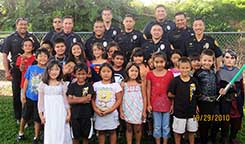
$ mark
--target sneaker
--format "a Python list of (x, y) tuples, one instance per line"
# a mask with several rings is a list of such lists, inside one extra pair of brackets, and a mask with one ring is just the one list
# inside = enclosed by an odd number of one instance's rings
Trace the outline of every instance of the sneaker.
[(17, 142), (24, 140), (24, 134), (22, 135), (17, 134), (16, 141), (17, 139)]
[(33, 141), (33, 143), (31, 144), (38, 144), (38, 140), (39, 142), (38, 138), (34, 138)]

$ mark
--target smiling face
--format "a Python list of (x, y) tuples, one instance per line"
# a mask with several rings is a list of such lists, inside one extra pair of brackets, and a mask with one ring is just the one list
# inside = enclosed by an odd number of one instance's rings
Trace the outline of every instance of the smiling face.
[(55, 46), (54, 51), (55, 49), (56, 55), (61, 56), (65, 54), (66, 47), (64, 43), (56, 43)]
[(184, 14), (180, 14), (182, 15), (176, 15), (175, 18), (176, 27), (179, 29), (185, 29), (187, 26), (187, 20)]
[(16, 23), (16, 31), (20, 34), (25, 34), (27, 32), (28, 24), (27, 20), (22, 20), (24, 19), (20, 20)]
[(159, 56), (157, 58), (156, 56), (153, 60), (154, 68), (155, 66), (156, 70), (160, 71), (164, 69), (165, 69), (166, 62), (165, 59)]
[(74, 25), (73, 23), (73, 19), (71, 18), (65, 18), (63, 21), (63, 27), (64, 33), (71, 33)]
[(31, 50), (35, 49), (33, 47), (33, 43), (30, 41), (25, 41), (23, 45), (23, 49), (25, 53), (29, 53), (33, 51)]
[(180, 62), (179, 65), (179, 70), (182, 76), (184, 77), (189, 76), (191, 69), (191, 64), (188, 62)]
[(155, 17), (158, 22), (163, 21), (166, 19), (167, 13), (165, 8), (163, 7), (159, 7), (155, 9)]
[(195, 33), (195, 35), (199, 35), (203, 34), (205, 29), (205, 25), (203, 21), (201, 20), (195, 20), (193, 23), (193, 29)]
[(72, 46), (72, 50), (71, 48), (72, 52), (72, 55), (75, 57), (79, 57), (82, 53), (81, 47), (80, 46), (76, 44), (77, 45)]
[(153, 25), (151, 29), (151, 32), (152, 38), (157, 39), (161, 39), (163, 34), (163, 30), (161, 26), (159, 25)]
[(201, 59), (201, 64), (202, 68), (206, 70), (210, 70), (212, 66), (214, 63), (214, 57), (212, 56), (206, 55), (202, 55), (200, 61)]
[(136, 66), (132, 65), (134, 66), (130, 66), (132, 67), (128, 69), (128, 75), (131, 80), (136, 80), (137, 78), (140, 74), (139, 70)]
[(77, 70), (75, 73), (76, 79), (77, 77), (77, 82), (80, 83), (84, 83), (86, 81), (87, 77), (87, 73), (84, 69), (82, 70)]
[(38, 53), (36, 60), (39, 66), (45, 66), (47, 64), (48, 60), (48, 55), (42, 52), (39, 54)]
[(57, 79), (61, 72), (61, 70), (59, 66), (55, 64), (56, 65), (53, 65), (49, 71), (48, 71), (50, 79), (55, 80)]
[(93, 32), (94, 30), (95, 35), (99, 37), (103, 35), (105, 31), (105, 27), (103, 22), (102, 21), (98, 21), (94, 23)]
[(123, 21), (123, 23), (125, 30), (129, 31), (133, 29), (134, 29), (135, 21), (132, 17), (125, 17)]

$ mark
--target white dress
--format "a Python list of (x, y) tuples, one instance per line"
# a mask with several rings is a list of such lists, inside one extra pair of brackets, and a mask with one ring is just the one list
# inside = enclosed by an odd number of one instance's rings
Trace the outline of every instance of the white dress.
[(69, 106), (67, 100), (66, 95), (65, 95), (67, 87), (65, 83), (62, 83), (56, 86), (49, 86), (43, 83), (41, 83), (39, 87), (39, 93), (38, 108), (39, 112), (43, 112), (46, 121), (44, 127), (44, 144), (71, 144), (72, 142), (71, 134), (70, 129), (69, 123), (66, 123), (66, 116), (67, 114), (66, 109), (70, 107)]

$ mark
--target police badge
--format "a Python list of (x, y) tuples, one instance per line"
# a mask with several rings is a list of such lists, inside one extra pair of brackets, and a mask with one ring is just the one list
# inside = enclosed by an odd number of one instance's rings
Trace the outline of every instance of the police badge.
[(208, 49), (209, 47), (209, 43), (204, 43), (206, 44), (202, 47), (205, 49)]
[(137, 35), (133, 35), (133, 40), (136, 40), (137, 39)]
[(160, 45), (160, 50), (164, 50), (165, 49), (165, 45), (163, 44)]
[(115, 30), (113, 30), (113, 35), (116, 36), (117, 35), (117, 31)]
[(76, 43), (77, 42), (76, 38), (73, 38), (73, 43)]
[(103, 43), (104, 48), (105, 47), (107, 47), (107, 42), (105, 40)]

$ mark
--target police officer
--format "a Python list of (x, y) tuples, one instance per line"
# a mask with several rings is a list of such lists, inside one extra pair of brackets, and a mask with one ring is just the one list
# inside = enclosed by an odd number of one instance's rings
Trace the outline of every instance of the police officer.
[(56, 33), (51, 39), (51, 41), (54, 45), (55, 40), (58, 38), (63, 38), (65, 40), (67, 48), (66, 51), (66, 56), (69, 51), (73, 43), (80, 42), (82, 44), (83, 44), (82, 39), (81, 40), (80, 36), (73, 32), (74, 23), (73, 18), (72, 16), (65, 16), (63, 19), (63, 31), (59, 32), (61, 33)]
[(164, 37), (167, 36), (169, 32), (175, 29), (175, 23), (173, 21), (165, 19), (167, 18), (167, 13), (166, 8), (165, 6), (160, 4), (161, 5), (157, 5), (155, 9), (155, 20), (153, 20), (148, 23), (147, 24), (144, 29), (143, 32), (146, 39), (150, 39), (151, 37), (150, 30), (151, 32), (151, 27), (157, 22), (161, 25), (163, 29), (165, 34), (164, 35), (166, 36), (163, 37), (167, 38), (168, 37)]
[(189, 38), (185, 43), (185, 50), (184, 55), (190, 57), (188, 56), (195, 55), (200, 55), (203, 50), (206, 49), (210, 49), (214, 51), (216, 59), (216, 67), (218, 70), (221, 65), (222, 56), (222, 52), (218, 45), (217, 41), (211, 37), (204, 34), (205, 26), (205, 24), (203, 20), (204, 19), (198, 18), (194, 20), (193, 24), (193, 28), (195, 35)]
[[(40, 47), (39, 43), (36, 37), (32, 34), (27, 31), (28, 23), (27, 19), (23, 18), (18, 18), (16, 21), (16, 32), (13, 33), (5, 39), (3, 46), (3, 63), (5, 71), (5, 78), (8, 80), (12, 80), (13, 103), (15, 117), (17, 121), (17, 124), (20, 120), (21, 116), (22, 105), (21, 104), (20, 94), (21, 88), (20, 90), (21, 77), (21, 73), (19, 69), (15, 64), (18, 56), (19, 55), (23, 53), (22, 46), (23, 40), (27, 38), (33, 40), (35, 50)], [(10, 52), (11, 58), (10, 63), (8, 59), (8, 58)]]
[(187, 19), (185, 13), (181, 12), (179, 12), (175, 14), (175, 20), (176, 28), (175, 30), (170, 32), (169, 34), (169, 38), (168, 39), (171, 44), (175, 50), (176, 49), (177, 49), (181, 51), (183, 55), (184, 51), (184, 47), (185, 41), (189, 38), (194, 35), (194, 31), (189, 27), (187, 25)]
[(106, 50), (107, 45), (108, 47), (109, 42), (114, 41), (110, 38), (105, 37), (105, 28), (104, 23), (102, 19), (97, 18), (94, 24), (93, 29), (93, 35), (86, 41), (85, 46), (85, 51), (86, 55), (89, 60), (92, 60), (92, 47), (94, 43), (98, 42), (102, 44), (105, 50)]
[(46, 41), (50, 41), (54, 34), (59, 33), (62, 31), (62, 18), (60, 17), (54, 17), (53, 20), (53, 24), (52, 22), (53, 26), (53, 30), (50, 31), (46, 34), (45, 35), (42, 39), (41, 43), (45, 41), (46, 43)]
[(171, 51), (171, 49), (169, 41), (167, 39), (163, 38), (163, 34), (164, 34), (163, 30), (160, 24), (158, 23), (156, 23), (152, 26), (151, 31), (152, 38), (146, 41), (143, 45), (145, 59), (148, 61), (150, 58), (152, 54), (152, 53), (162, 51), (160, 52), (164, 52), (168, 57), (170, 55)]
[(112, 25), (112, 21), (113, 15), (112, 17), (112, 12), (111, 8), (107, 7), (103, 9), (101, 14), (102, 16), (103, 21), (105, 26), (105, 35), (104, 33), (105, 37), (106, 37), (114, 40), (117, 35), (121, 32), (121, 29), (117, 27)]
[(127, 62), (130, 58), (132, 51), (135, 47), (141, 47), (145, 40), (142, 33), (139, 31), (134, 29), (135, 21), (134, 16), (130, 14), (127, 14), (124, 18), (123, 23), (124, 27), (124, 31), (118, 35), (115, 39), (115, 40), (118, 44), (120, 48), (120, 50), (124, 53), (126, 61), (127, 59)]

